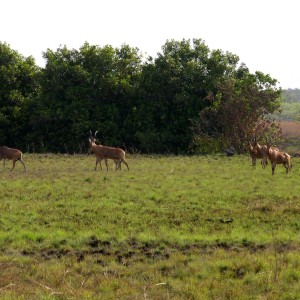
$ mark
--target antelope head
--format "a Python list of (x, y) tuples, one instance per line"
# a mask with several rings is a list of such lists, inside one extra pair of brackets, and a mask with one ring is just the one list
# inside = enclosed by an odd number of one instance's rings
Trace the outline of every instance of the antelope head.
[(91, 154), (93, 151), (93, 146), (96, 142), (97, 138), (96, 140), (96, 135), (98, 131), (97, 130), (93, 136), (91, 129), (90, 132), (88, 133), (90, 133), (89, 137), (88, 141), (89, 139), (89, 147), (88, 154)]
[(90, 133), (89, 140), (90, 144), (95, 143), (97, 139), (96, 138), (97, 132), (98, 132), (97, 130), (93, 136), (91, 129), (90, 131)]

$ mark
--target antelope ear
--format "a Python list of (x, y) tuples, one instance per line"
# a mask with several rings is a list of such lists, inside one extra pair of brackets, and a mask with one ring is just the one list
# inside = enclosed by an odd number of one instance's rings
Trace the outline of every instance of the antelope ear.
[(89, 137), (89, 142), (92, 143), (91, 139)]
[(92, 131), (90, 129), (90, 136), (92, 136)]

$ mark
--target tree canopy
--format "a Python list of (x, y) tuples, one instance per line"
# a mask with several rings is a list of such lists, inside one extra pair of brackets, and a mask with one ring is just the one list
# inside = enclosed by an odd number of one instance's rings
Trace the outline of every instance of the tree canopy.
[(85, 152), (88, 130), (98, 130), (99, 142), (111, 146), (125, 147), (128, 151), (139, 151), (149, 153), (186, 153), (194, 151), (201, 152), (208, 144), (219, 150), (227, 145), (233, 145), (240, 150), (245, 140), (259, 128), (270, 128), (272, 123), (267, 116), (279, 108), (281, 89), (277, 87), (277, 81), (269, 76), (259, 72), (251, 74), (245, 64), (240, 64), (238, 56), (218, 49), (213, 51), (200, 39), (176, 41), (172, 40), (166, 41), (156, 58), (144, 57), (138, 49), (125, 44), (118, 49), (108, 45), (101, 47), (86, 43), (78, 49), (69, 49), (65, 46), (59, 48), (55, 51), (48, 49), (43, 53), (46, 63), (44, 68), (37, 67), (32, 57), (25, 58), (5, 43), (0, 43), (0, 143), (23, 148), (28, 151)]

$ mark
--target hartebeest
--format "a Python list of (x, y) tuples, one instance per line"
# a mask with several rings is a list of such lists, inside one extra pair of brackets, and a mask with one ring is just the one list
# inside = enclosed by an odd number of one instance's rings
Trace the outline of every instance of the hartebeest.
[[(261, 162), (262, 167), (265, 168), (268, 164), (268, 154), (267, 145), (260, 145), (257, 141), (255, 137), (252, 141), (251, 143), (249, 140), (248, 144), (248, 148), (252, 159), (252, 166), (256, 166), (256, 159), (262, 159)], [(280, 151), (275, 147), (271, 146), (271, 149), (278, 151)]]
[(5, 165), (5, 160), (12, 160), (13, 162), (13, 166), (11, 170), (11, 171), (14, 169), (16, 161), (20, 161), (22, 164), (24, 168), (25, 172), (27, 172), (27, 169), (25, 163), (23, 159), (23, 155), (21, 151), (17, 149), (11, 148), (5, 146), (1, 146), (0, 149), (0, 162), (3, 158), (4, 162), (4, 167)]
[[(104, 157), (99, 156), (98, 157), (95, 153), (96, 159), (95, 171), (96, 171), (98, 163), (100, 163), (100, 167), (102, 171), (102, 166), (101, 161), (104, 159), (105, 161), (106, 168), (108, 169), (107, 158), (103, 158)], [(120, 168), (121, 170), (121, 162), (119, 166), (119, 164), (120, 160), (116, 159), (114, 159), (115, 165), (116, 170)]]
[(248, 147), (252, 161), (252, 166), (255, 167), (256, 165), (256, 160), (258, 159), (262, 159), (261, 162), (262, 167), (264, 168), (266, 167), (268, 163), (267, 158), (267, 148), (264, 144), (264, 146), (262, 146), (254, 139), (251, 143), (250, 140), (248, 143)]
[(91, 131), (90, 130), (89, 145), (89, 151), (90, 153), (94, 153), (96, 157), (96, 163), (95, 170), (96, 170), (98, 162), (100, 162), (101, 169), (102, 169), (101, 162), (102, 159), (105, 159), (105, 163), (108, 171), (107, 160), (108, 159), (113, 159), (115, 162), (116, 166), (115, 170), (121, 169), (121, 165), (122, 161), (127, 167), (129, 171), (129, 167), (125, 159), (125, 151), (120, 148), (108, 147), (109, 146), (97, 145), (96, 142), (96, 135), (98, 131), (96, 131), (94, 136), (93, 136)]
[(280, 151), (276, 148), (273, 148), (270, 140), (267, 143), (267, 152), (268, 158), (271, 162), (272, 166), (272, 175), (274, 175), (275, 169), (277, 164), (283, 164), (286, 170), (286, 174), (288, 174), (289, 171), (291, 171), (292, 166), (291, 162), (291, 158), (289, 154), (285, 152)]

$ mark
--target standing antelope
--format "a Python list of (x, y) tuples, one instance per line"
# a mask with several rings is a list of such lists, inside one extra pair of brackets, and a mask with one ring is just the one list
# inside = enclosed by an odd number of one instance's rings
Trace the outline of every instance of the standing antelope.
[(267, 156), (267, 147), (266, 145), (262, 146), (254, 139), (253, 142), (248, 141), (248, 147), (252, 160), (252, 166), (255, 167), (256, 165), (256, 159), (262, 159), (261, 162), (262, 167), (264, 168), (266, 167), (268, 163)]
[[(96, 171), (98, 163), (100, 163), (100, 167), (102, 171), (102, 166), (101, 161), (104, 159), (105, 160), (105, 164), (108, 170), (107, 158), (102, 158), (104, 157), (99, 156), (98, 157), (95, 153), (96, 159), (95, 171)], [(121, 162), (119, 166), (119, 164), (120, 160), (116, 159), (114, 159), (116, 171), (117, 169), (121, 169)]]
[(276, 148), (271, 147), (271, 141), (270, 141), (268, 142), (267, 143), (267, 153), (268, 157), (271, 162), (272, 166), (272, 175), (274, 175), (275, 169), (277, 164), (283, 164), (286, 170), (286, 173), (287, 175), (289, 171), (291, 171), (292, 166), (291, 162), (291, 158), (289, 154), (285, 152), (280, 151)]
[(5, 165), (5, 160), (13, 160), (13, 166), (11, 170), (11, 171), (14, 169), (16, 161), (20, 161), (22, 164), (24, 168), (25, 172), (27, 172), (26, 166), (24, 161), (23, 159), (23, 155), (21, 151), (17, 149), (11, 148), (5, 146), (1, 146), (0, 149), (0, 162), (3, 158), (4, 162), (4, 167)]
[(91, 131), (90, 130), (89, 147), (89, 153), (94, 153), (96, 157), (96, 163), (95, 170), (96, 170), (98, 162), (100, 162), (101, 169), (102, 169), (101, 162), (102, 159), (105, 159), (105, 162), (107, 170), (108, 171), (107, 159), (113, 159), (116, 165), (115, 171), (116, 170), (121, 169), (121, 165), (122, 161), (127, 167), (129, 171), (129, 167), (125, 159), (125, 151), (120, 148), (115, 148), (96, 144), (96, 135), (98, 131), (96, 131), (94, 136), (93, 136)]

